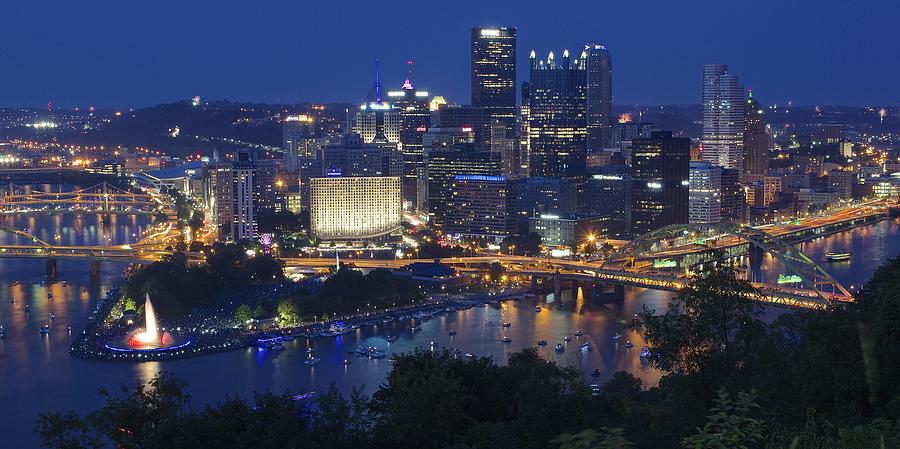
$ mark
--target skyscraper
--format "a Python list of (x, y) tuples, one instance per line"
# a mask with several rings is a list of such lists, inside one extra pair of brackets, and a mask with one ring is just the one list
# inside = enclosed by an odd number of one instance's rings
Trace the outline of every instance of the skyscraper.
[(632, 221), (632, 193), (633, 185), (628, 166), (621, 164), (612, 164), (598, 168), (594, 174), (587, 178), (584, 191), (585, 203), (585, 209), (589, 214), (604, 215), (609, 217), (608, 228), (609, 237), (619, 239), (626, 239), (631, 235)]
[(763, 176), (767, 174), (769, 166), (769, 160), (770, 138), (766, 121), (765, 112), (762, 106), (752, 96), (751, 90), (746, 101), (744, 131), (743, 139), (744, 159), (743, 171), (744, 175), (758, 175)]
[(719, 223), (722, 218), (721, 194), (722, 168), (703, 161), (691, 161), (689, 176), (689, 208), (688, 217), (689, 223)]
[(514, 127), (516, 120), (516, 27), (473, 27), (471, 31), (471, 105), (478, 107), (484, 107), (491, 118), (503, 121), (510, 128)]
[(310, 157), (315, 154), (315, 149), (318, 144), (314, 137), (315, 133), (315, 125), (313, 117), (309, 115), (294, 115), (285, 117), (282, 123), (282, 131), (283, 139), (282, 148), (285, 153), (286, 169), (293, 173), (298, 171), (298, 158)]
[(727, 64), (705, 64), (703, 71), (702, 100), (703, 115), (702, 120), (702, 148), (701, 159), (721, 167), (743, 170), (744, 93), (737, 76), (728, 72)]
[[(399, 149), (402, 156), (403, 168), (402, 187), (404, 199), (415, 205), (416, 197), (416, 174), (418, 169), (424, 167), (422, 145), (422, 135), (430, 125), (429, 93), (415, 88), (409, 75), (405, 80), (400, 90), (389, 91), (388, 95), (399, 114), (401, 123), (401, 130), (399, 140)], [(410, 66), (413, 61), (409, 61)]]
[(635, 138), (632, 143), (632, 227), (635, 237), (666, 225), (688, 222), (689, 184), (690, 138), (673, 138), (670, 131), (659, 131), (652, 133), (650, 138)]
[(392, 144), (396, 148), (399, 142), (402, 129), (402, 121), (399, 110), (395, 109), (391, 103), (383, 99), (380, 79), (379, 64), (376, 59), (375, 72), (375, 80), (373, 88), (365, 103), (361, 105), (357, 113), (353, 131), (360, 135), (365, 143)]
[(586, 107), (587, 133), (587, 150), (598, 150), (611, 144), (611, 128), (613, 124), (612, 109), (612, 66), (610, 53), (606, 46), (595, 43), (585, 45), (584, 50), (586, 54), (585, 63), (587, 72)]
[(586, 158), (586, 87), (585, 52), (572, 63), (567, 49), (558, 64), (551, 51), (546, 61), (537, 61), (532, 50), (530, 61), (529, 104), (529, 175), (534, 176), (563, 177), (572, 180), (580, 179), (585, 174)]
[(723, 168), (721, 174), (721, 221), (742, 224), (747, 222), (747, 205), (746, 196), (741, 181), (741, 177), (740, 170)]
[(220, 239), (228, 241), (236, 241), (256, 238), (257, 226), (254, 210), (253, 191), (255, 169), (248, 162), (218, 163), (210, 170), (211, 184), (215, 200), (216, 221), (219, 231)]

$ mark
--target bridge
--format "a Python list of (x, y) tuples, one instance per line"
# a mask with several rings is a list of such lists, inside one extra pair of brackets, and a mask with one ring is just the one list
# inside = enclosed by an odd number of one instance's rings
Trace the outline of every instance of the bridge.
[(163, 206), (161, 201), (149, 194), (129, 192), (112, 185), (105, 181), (84, 189), (67, 192), (15, 192), (15, 188), (10, 188), (0, 200), (0, 210), (7, 213), (12, 213), (42, 211), (67, 211), (74, 210), (103, 213), (118, 212), (125, 212), (135, 214), (147, 214), (156, 213), (162, 210)]

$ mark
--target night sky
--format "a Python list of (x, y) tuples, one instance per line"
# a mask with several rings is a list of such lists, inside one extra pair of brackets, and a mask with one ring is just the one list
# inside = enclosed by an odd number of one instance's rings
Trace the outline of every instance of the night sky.
[(702, 63), (726, 62), (764, 104), (792, 102), (796, 105), (899, 105), (900, 97), (900, 3), (890, 0), (855, 2), (836, 0), (802, 1), (580, 1), (466, 1), (443, 2), (407, 1), (156, 0), (152, 1), (102, 0), (3, 0), (0, 5), (0, 106), (43, 106), (51, 99), (59, 107), (87, 106), (114, 107), (144, 106), (202, 95), (206, 98), (265, 102), (336, 101), (357, 102), (364, 98), (372, 82), (374, 58), (381, 58), (383, 81), (388, 88), (401, 86), (407, 58), (415, 61), (413, 83), (458, 104), (469, 103), (469, 29), (473, 24), (518, 26), (519, 83), (527, 78), (527, 55), (534, 47), (542, 57), (595, 39), (610, 46), (614, 67), (614, 95), (616, 104), (699, 104)]

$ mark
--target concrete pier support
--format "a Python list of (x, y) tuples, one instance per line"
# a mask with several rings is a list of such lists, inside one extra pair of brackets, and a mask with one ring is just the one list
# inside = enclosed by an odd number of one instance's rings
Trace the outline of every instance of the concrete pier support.
[(48, 258), (45, 262), (46, 273), (48, 277), (56, 277), (58, 273), (57, 263), (57, 259), (53, 258)]
[(101, 270), (100, 261), (99, 259), (92, 259), (90, 263), (90, 279), (95, 280), (99, 279)]

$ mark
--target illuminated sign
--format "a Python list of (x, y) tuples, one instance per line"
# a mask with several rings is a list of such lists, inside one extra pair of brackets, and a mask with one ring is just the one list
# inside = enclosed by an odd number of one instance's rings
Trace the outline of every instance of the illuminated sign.
[(475, 175), (456, 175), (453, 180), (460, 181), (480, 181), (497, 182), (501, 182), (505, 181), (505, 176), (497, 176)]
[(788, 275), (780, 274), (777, 281), (778, 284), (797, 284), (802, 283), (802, 278), (798, 275)]
[(677, 261), (670, 259), (658, 259), (653, 261), (653, 268), (673, 268), (677, 267)]
[(481, 32), (481, 36), (484, 37), (497, 37), (501, 34), (499, 29), (482, 29)]
[(415, 93), (415, 96), (420, 97), (426, 97), (430, 94), (426, 91), (419, 91)]
[(471, 127), (463, 127), (462, 130), (462, 132), (473, 132), (473, 128)]
[(624, 178), (620, 176), (608, 175), (592, 175), (592, 178), (598, 180), (621, 180)]
[(656, 190), (662, 189), (662, 184), (658, 182), (648, 182), (647, 185), (648, 188)]

